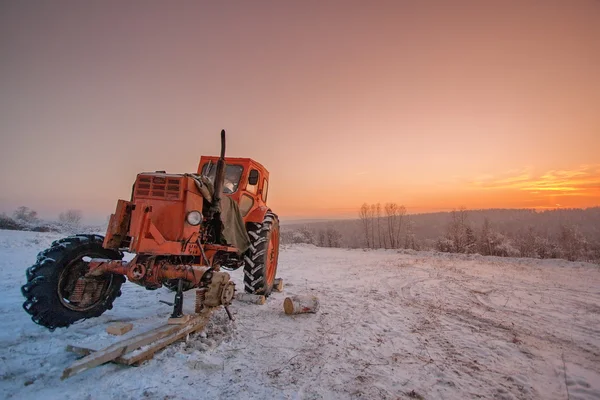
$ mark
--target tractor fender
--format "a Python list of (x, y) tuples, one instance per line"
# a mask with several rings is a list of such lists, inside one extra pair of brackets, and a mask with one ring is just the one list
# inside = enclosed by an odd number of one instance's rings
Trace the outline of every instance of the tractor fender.
[(246, 224), (247, 222), (262, 223), (264, 219), (265, 215), (269, 210), (269, 208), (263, 205), (258, 207), (250, 212), (246, 218), (245, 219)]

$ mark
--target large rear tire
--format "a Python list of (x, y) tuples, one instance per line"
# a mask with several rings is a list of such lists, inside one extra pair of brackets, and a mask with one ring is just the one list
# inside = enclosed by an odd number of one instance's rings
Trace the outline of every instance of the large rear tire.
[(277, 216), (269, 210), (265, 215), (262, 223), (247, 223), (247, 230), (250, 240), (250, 247), (247, 251), (244, 257), (244, 281), (245, 291), (249, 293), (264, 295), (269, 296), (272, 290), (274, 280), (276, 275), (279, 249), (279, 221)]
[(111, 309), (114, 301), (121, 294), (120, 288), (125, 279), (122, 275), (109, 274), (94, 278), (83, 278), (89, 269), (87, 258), (95, 258), (122, 259), (123, 254), (117, 251), (102, 248), (103, 237), (96, 235), (75, 235), (53, 242), (51, 247), (39, 253), (35, 264), (26, 270), (27, 282), (21, 289), (22, 293), (26, 298), (23, 307), (35, 323), (44, 326), (52, 331), (59, 327), (66, 327), (79, 320), (100, 316), (105, 311)]

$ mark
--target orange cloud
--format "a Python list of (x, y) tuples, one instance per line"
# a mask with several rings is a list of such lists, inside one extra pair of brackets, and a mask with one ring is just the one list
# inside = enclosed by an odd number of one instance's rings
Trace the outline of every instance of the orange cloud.
[[(536, 176), (530, 168), (501, 176), (475, 180), (470, 182), (470, 188), (489, 191), (500, 191), (518, 198), (525, 199), (536, 203), (536, 208), (560, 207), (560, 204), (591, 206), (600, 204), (600, 165), (585, 165), (569, 170), (550, 170)], [(570, 202), (562, 200), (567, 198), (571, 198)], [(580, 197), (581, 201), (575, 199)]]

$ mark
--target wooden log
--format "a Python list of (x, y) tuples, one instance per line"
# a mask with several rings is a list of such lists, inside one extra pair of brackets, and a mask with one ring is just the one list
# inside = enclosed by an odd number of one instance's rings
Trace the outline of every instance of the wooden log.
[[(69, 367), (64, 370), (61, 379), (63, 380), (86, 370), (113, 360), (137, 349), (152, 343), (177, 332), (188, 325), (169, 325), (167, 324), (148, 332), (143, 333), (122, 341), (116, 343), (106, 348), (94, 352), (78, 360)], [(188, 324), (192, 325), (196, 324), (204, 319), (204, 315), (193, 318)]]
[(283, 280), (280, 278), (275, 278), (274, 280), (273, 287), (273, 291), (280, 292), (284, 291), (283, 290)]
[(305, 313), (315, 313), (318, 311), (320, 304), (318, 298), (315, 296), (295, 296), (287, 297), (284, 301), (284, 310), (287, 315), (291, 315)]
[(147, 332), (154, 331), (159, 328), (165, 326), (167, 322), (164, 318), (156, 318), (154, 319), (143, 319), (134, 321), (130, 321), (135, 325), (132, 330), (121, 336), (116, 336), (106, 333), (105, 329), (96, 333), (78, 339), (68, 343), (67, 350), (80, 354), (84, 353), (80, 350), (87, 350), (89, 353), (102, 350), (112, 345), (119, 343)]
[(94, 352), (95, 350), (87, 348), (74, 345), (67, 345), (66, 350), (70, 352), (72, 352), (81, 356), (86, 356)]
[(106, 332), (112, 335), (120, 336), (132, 330), (133, 328), (133, 323), (118, 322), (108, 326), (106, 329)]
[(138, 365), (144, 361), (151, 359), (156, 352), (176, 341), (181, 339), (187, 335), (197, 331), (203, 329), (208, 322), (209, 318), (209, 315), (205, 315), (204, 317), (196, 318), (194, 323), (183, 325), (178, 325), (182, 328), (174, 333), (148, 345), (119, 357), (114, 360), (116, 363), (128, 365)]
[(180, 317), (176, 318), (174, 318), (172, 317), (168, 319), (168, 324), (171, 325), (179, 325), (186, 324), (190, 321), (193, 316), (190, 314), (186, 314)]
[(236, 300), (249, 303), (257, 304), (261, 305), (266, 303), (266, 299), (264, 295), (258, 295), (247, 293), (236, 293), (236, 297), (235, 295)]

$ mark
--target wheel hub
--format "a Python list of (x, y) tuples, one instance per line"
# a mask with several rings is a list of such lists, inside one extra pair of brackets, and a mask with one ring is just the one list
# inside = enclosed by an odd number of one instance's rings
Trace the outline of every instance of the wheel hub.
[(75, 311), (85, 311), (97, 305), (112, 282), (112, 276), (92, 277), (85, 277), (88, 270), (87, 264), (82, 258), (73, 262), (64, 269), (60, 276), (57, 290), (59, 299), (64, 306)]

